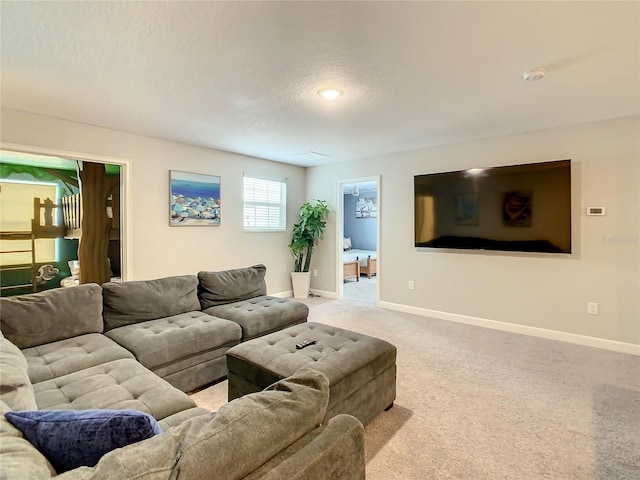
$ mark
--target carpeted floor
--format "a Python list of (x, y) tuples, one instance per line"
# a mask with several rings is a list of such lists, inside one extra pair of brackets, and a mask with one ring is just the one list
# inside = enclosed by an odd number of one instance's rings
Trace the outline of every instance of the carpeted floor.
[[(397, 397), (394, 408), (380, 414), (366, 429), (367, 478), (371, 480), (419, 479), (494, 480), (498, 479), (529, 480), (547, 479), (568, 480), (640, 480), (640, 357), (384, 310), (357, 299), (339, 301), (320, 298), (306, 299), (311, 310), (309, 319), (389, 340), (398, 347)], [(216, 410), (226, 401), (226, 381), (194, 394), (197, 404)]]
[(345, 281), (343, 287), (343, 296), (346, 301), (364, 303), (375, 307), (376, 301), (377, 275), (369, 279), (365, 275), (361, 275), (360, 280), (356, 281), (352, 279)]

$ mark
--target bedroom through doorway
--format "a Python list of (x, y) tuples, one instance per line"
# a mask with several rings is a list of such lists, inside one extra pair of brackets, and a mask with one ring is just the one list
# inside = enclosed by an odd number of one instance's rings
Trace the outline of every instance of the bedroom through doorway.
[(130, 271), (126, 246), (125, 195), (128, 171), (128, 161), (119, 159), (93, 156), (84, 157), (72, 152), (46, 151), (40, 148), (9, 144), (3, 144), (0, 150), (0, 203), (2, 207), (0, 240), (3, 255), (0, 259), (1, 284), (0, 288), (2, 296), (18, 295), (56, 288), (71, 287), (84, 283), (101, 283), (126, 279)]
[(378, 259), (379, 255), (379, 176), (350, 179), (341, 181), (338, 185), (340, 212), (338, 219), (338, 246), (337, 250), (339, 257), (338, 280), (338, 297), (365, 304), (376, 305), (378, 301), (379, 289), (378, 285), (379, 271)]

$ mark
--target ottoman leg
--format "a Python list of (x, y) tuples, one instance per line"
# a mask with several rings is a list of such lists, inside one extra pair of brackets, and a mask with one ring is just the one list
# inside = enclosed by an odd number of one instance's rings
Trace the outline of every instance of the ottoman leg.
[(393, 407), (394, 403), (392, 402), (391, 404), (384, 409), (384, 411), (388, 411)]

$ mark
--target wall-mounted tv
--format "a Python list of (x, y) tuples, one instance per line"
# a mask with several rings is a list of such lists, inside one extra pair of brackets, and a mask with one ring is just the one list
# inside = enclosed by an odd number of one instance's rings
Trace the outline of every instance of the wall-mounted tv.
[(486, 168), (477, 168), (461, 171), (418, 175), (414, 176), (414, 226), (416, 247), (452, 249), (472, 249), (527, 252), (571, 253), (571, 159), (546, 162)]

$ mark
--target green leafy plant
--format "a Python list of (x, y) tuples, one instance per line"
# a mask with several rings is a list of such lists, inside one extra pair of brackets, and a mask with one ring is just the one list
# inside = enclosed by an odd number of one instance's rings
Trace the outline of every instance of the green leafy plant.
[(326, 219), (330, 212), (325, 200), (313, 200), (312, 204), (308, 202), (302, 205), (299, 211), (299, 221), (293, 227), (292, 240), (289, 247), (295, 259), (294, 272), (308, 272), (313, 249), (326, 227)]

